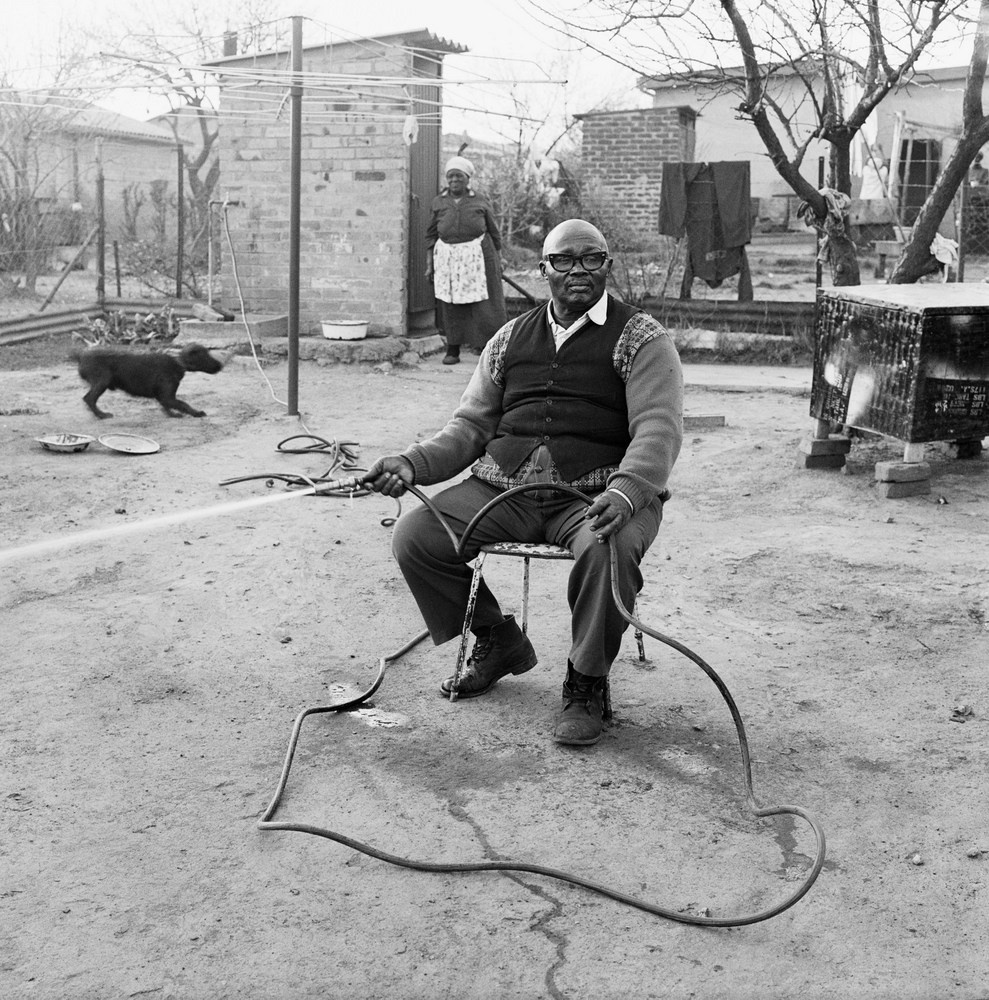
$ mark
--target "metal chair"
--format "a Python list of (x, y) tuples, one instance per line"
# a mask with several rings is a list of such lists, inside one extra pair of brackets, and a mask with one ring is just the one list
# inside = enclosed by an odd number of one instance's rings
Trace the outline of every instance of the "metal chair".
[[(522, 632), (527, 633), (528, 618), (530, 561), (535, 559), (573, 561), (574, 557), (569, 548), (547, 543), (527, 543), (506, 541), (482, 545), (475, 559), (472, 578), (454, 677), (459, 681), (466, 659), (467, 649), (476, 601), (476, 596), (483, 574), (482, 568), (485, 558), (489, 555), (523, 558), (520, 622)], [(640, 661), (646, 661), (643, 633), (638, 629), (634, 630)], [(610, 696), (608, 706), (610, 716)], [(450, 698), (456, 697), (453, 691)]]

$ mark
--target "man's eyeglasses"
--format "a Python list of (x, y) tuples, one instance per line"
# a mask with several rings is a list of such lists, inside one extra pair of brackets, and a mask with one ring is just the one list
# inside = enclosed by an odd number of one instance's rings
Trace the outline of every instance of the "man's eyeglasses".
[(546, 259), (554, 271), (562, 273), (569, 272), (578, 261), (583, 269), (588, 272), (596, 271), (602, 267), (609, 258), (607, 254), (602, 252), (592, 252), (577, 256), (570, 254), (547, 254)]

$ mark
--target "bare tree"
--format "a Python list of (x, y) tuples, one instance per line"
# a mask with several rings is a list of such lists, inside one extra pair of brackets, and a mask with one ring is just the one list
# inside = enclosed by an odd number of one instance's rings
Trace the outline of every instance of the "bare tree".
[(968, 169), (980, 147), (989, 141), (989, 117), (985, 112), (982, 99), (989, 56), (989, 0), (980, 0), (976, 28), (963, 99), (962, 116), (962, 134), (914, 223), (912, 235), (889, 280), (893, 283), (909, 283), (932, 268), (929, 249), (941, 220), (949, 208), (956, 191), (965, 180)]
[[(835, 285), (856, 285), (860, 279), (856, 250), (839, 203), (821, 192), (802, 172), (807, 151), (816, 140), (829, 143), (828, 189), (851, 195), (851, 143), (885, 96), (914, 77), (919, 59), (938, 41), (971, 28), (972, 0), (814, 0), (794, 4), (777, 0), (595, 0), (560, 17), (533, 0), (532, 4), (569, 36), (580, 36), (604, 53), (648, 76), (650, 64), (664, 74), (696, 80), (700, 71), (713, 88), (738, 95), (738, 117), (751, 121), (778, 174), (803, 201), (805, 219), (821, 232)], [(931, 192), (892, 280), (911, 281), (931, 269), (930, 243), (976, 151), (989, 135), (989, 124), (982, 115), (981, 96), (986, 67), (986, 12), (989, 0), (979, 0), (980, 14), (965, 101), (965, 132)]]
[(102, 59), (117, 87), (130, 86), (155, 98), (166, 107), (165, 121), (183, 150), (187, 196), (185, 205), (187, 241), (186, 251), (193, 259), (205, 257), (209, 207), (219, 182), (220, 166), (216, 148), (219, 136), (218, 94), (213, 75), (205, 64), (229, 54), (261, 51), (275, 47), (279, 40), (272, 0), (232, 0), (234, 2), (171, 7), (149, 2), (130, 8), (130, 14), (110, 36), (93, 34), (92, 41), (100, 46)]
[[(614, 109), (629, 101), (629, 85), (623, 81), (624, 86), (590, 87), (575, 70), (574, 52), (559, 52), (536, 70), (524, 61), (508, 68), (510, 73), (538, 75), (545, 72), (545, 81), (505, 85), (505, 79), (475, 85), (466, 96), (458, 90), (457, 101), (472, 100), (475, 120), (489, 132), (501, 137), (501, 155), (485, 155), (480, 169), (481, 179), (505, 241), (527, 246), (540, 245), (546, 232), (557, 221), (552, 210), (552, 195), (547, 180), (554, 162), (577, 160), (575, 136), (579, 137), (580, 124), (574, 113), (575, 103), (582, 111)], [(560, 81), (568, 81), (575, 76), (575, 84), (560, 85)], [(469, 147), (464, 155), (472, 156)]]
[(0, 75), (0, 271), (4, 272), (3, 287), (7, 294), (35, 295), (37, 278), (45, 271), (57, 245), (77, 242), (76, 221), (69, 207), (78, 199), (78, 178), (75, 173), (75, 145), (79, 135), (69, 135), (69, 129), (82, 106), (78, 96), (63, 80), (72, 73), (66, 65), (47, 88), (39, 90), (28, 90), (12, 86), (6, 75)]

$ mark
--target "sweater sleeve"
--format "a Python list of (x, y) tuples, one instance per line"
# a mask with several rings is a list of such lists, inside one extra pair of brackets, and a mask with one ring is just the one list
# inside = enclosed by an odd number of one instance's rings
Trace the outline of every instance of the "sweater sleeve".
[(424, 442), (411, 445), (402, 454), (414, 467), (416, 485), (430, 485), (442, 482), (461, 472), (482, 456), (487, 445), (494, 437), (502, 415), (503, 389), (494, 379), (495, 359), (511, 332), (515, 321), (511, 321), (498, 331), (482, 352), (477, 366), (453, 416), (443, 428)]
[(438, 225), (440, 212), (443, 204), (441, 199), (438, 197), (433, 199), (431, 206), (431, 215), (425, 236), (425, 241), (427, 250), (432, 250), (438, 240)]
[(618, 347), (619, 351), (632, 356), (623, 365), (631, 442), (616, 472), (609, 477), (608, 486), (623, 492), (637, 511), (665, 489), (682, 444), (683, 432), (683, 373), (678, 353), (668, 332), (650, 317), (641, 313), (631, 320)]

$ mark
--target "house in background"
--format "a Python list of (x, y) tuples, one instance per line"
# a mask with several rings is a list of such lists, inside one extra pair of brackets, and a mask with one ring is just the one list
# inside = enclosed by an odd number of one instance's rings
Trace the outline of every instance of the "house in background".
[[(425, 232), (441, 169), (441, 81), (444, 55), (467, 51), (463, 47), (423, 30), (304, 47), (302, 62), (300, 289), (300, 333), (316, 332), (321, 321), (369, 320), (372, 333), (399, 335), (432, 328), (434, 303), (431, 285), (426, 279)], [(280, 50), (257, 55), (232, 55), (212, 63), (221, 83), (220, 112), (221, 197), (229, 202), (224, 212), (235, 259), (223, 241), (222, 292), (224, 303), (237, 303), (242, 295), (249, 312), (284, 313), (288, 302), (290, 242), (290, 51)]]
[(102, 168), (104, 211), (107, 240), (134, 238), (155, 239), (166, 233), (174, 240), (176, 215), (174, 202), (179, 162), (175, 139), (167, 129), (94, 106), (73, 106), (64, 99), (31, 112), (30, 137), (18, 141), (30, 143), (34, 176), (28, 179), (39, 211), (43, 243), (52, 248), (53, 256), (59, 256), (57, 248), (80, 244), (97, 221), (97, 176)]
[[(968, 71), (967, 65), (918, 71), (912, 79), (887, 97), (874, 112), (868, 128), (868, 138), (884, 155), (889, 162), (892, 200), (903, 225), (912, 225), (943, 165), (953, 151), (962, 129), (962, 106)], [(982, 102), (989, 102), (989, 82), (983, 87)]]
[[(203, 156), (203, 163), (197, 170), (199, 177), (205, 179), (214, 175), (218, 178), (220, 168), (218, 143), (219, 117), (215, 110), (208, 108), (181, 107), (148, 120), (173, 136), (173, 144), (176, 136), (183, 146), (186, 160), (196, 160)], [(188, 198), (193, 195), (187, 182), (184, 195)]]
[[(869, 164), (869, 148), (878, 149), (888, 163), (890, 200), (903, 226), (912, 224), (944, 162), (953, 149), (962, 123), (962, 102), (967, 66), (917, 72), (909, 81), (891, 93), (880, 103), (853, 149), (853, 198), (858, 199)], [(752, 123), (738, 118), (739, 91), (726, 89), (722, 76), (701, 72), (689, 75), (642, 77), (638, 86), (652, 97), (654, 107), (674, 107), (685, 103), (697, 109), (695, 160), (702, 161), (744, 159), (750, 160), (752, 196), (760, 200), (759, 217), (796, 229), (807, 228), (794, 215), (796, 197), (776, 172)], [(804, 134), (814, 121), (801, 80), (794, 72), (781, 71), (773, 80), (773, 99), (792, 114)], [(802, 175), (817, 188), (820, 157), (828, 157), (829, 143), (812, 142), (803, 161)], [(853, 204), (851, 214), (854, 225), (858, 212), (864, 223), (879, 210)], [(989, 99), (989, 84), (982, 99)]]
[[(773, 220), (784, 226), (797, 222), (793, 207), (796, 197), (774, 168), (755, 128), (749, 120), (740, 120), (737, 107), (741, 99), (737, 90), (728, 91), (721, 74), (699, 71), (694, 74), (644, 77), (638, 81), (639, 89), (650, 95), (654, 109), (686, 106), (696, 110), (694, 153), (692, 159), (698, 162), (742, 160), (750, 163), (750, 197), (759, 200), (758, 217)], [(773, 100), (793, 115), (800, 128), (813, 126), (812, 109), (808, 108), (802, 78), (785, 68), (774, 74), (771, 84)], [(815, 141), (809, 146), (801, 172), (817, 188), (819, 156), (827, 156), (829, 145)], [(742, 74), (740, 70), (725, 70), (727, 75)]]

